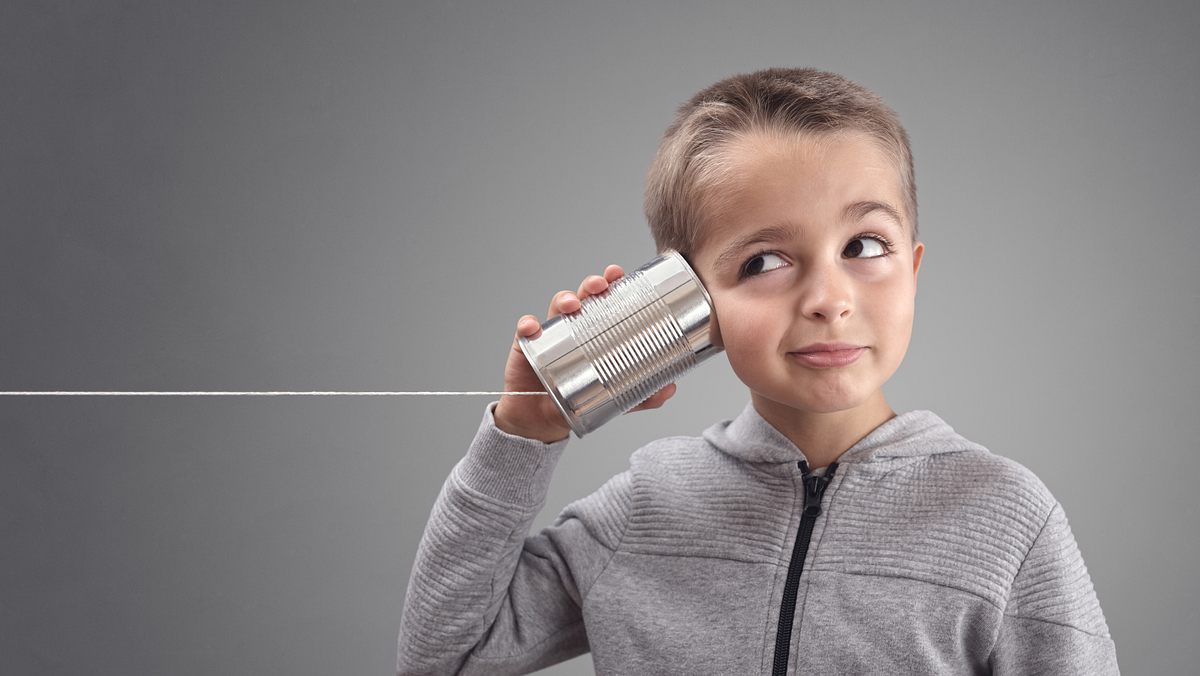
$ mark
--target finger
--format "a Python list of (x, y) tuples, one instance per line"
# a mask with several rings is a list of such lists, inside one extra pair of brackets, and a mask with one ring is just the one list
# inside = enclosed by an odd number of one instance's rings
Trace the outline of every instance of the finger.
[(601, 294), (608, 289), (611, 283), (624, 276), (623, 270), (619, 265), (613, 264), (609, 264), (602, 275), (592, 275), (585, 278), (578, 289), (577, 294), (580, 300), (589, 296)]
[(670, 397), (674, 395), (677, 387), (672, 383), (659, 390), (644, 401), (632, 410), (644, 410), (658, 408), (662, 406)]
[(518, 319), (517, 324), (517, 335), (521, 337), (534, 338), (541, 330), (540, 324), (535, 316), (527, 314)]
[(570, 313), (578, 310), (580, 306), (580, 302), (576, 294), (568, 290), (562, 290), (555, 294), (551, 300), (547, 315), (548, 320), (562, 313)]
[(637, 406), (629, 411), (632, 412), (656, 408), (660, 407), (676, 393), (677, 387), (675, 383), (670, 383), (659, 390)]
[(601, 293), (608, 288), (609, 284), (607, 280), (603, 277), (598, 275), (592, 275), (585, 278), (580, 285), (577, 292), (578, 297), (581, 301), (589, 296), (595, 295)]
[(534, 315), (524, 315), (517, 320), (516, 333), (513, 340), (512, 349), (518, 352), (522, 352), (519, 345), (520, 338), (535, 339), (541, 334), (541, 326), (537, 319)]
[(611, 283), (624, 276), (624, 272), (620, 265), (615, 264), (611, 264), (606, 267), (603, 277), (610, 283)]

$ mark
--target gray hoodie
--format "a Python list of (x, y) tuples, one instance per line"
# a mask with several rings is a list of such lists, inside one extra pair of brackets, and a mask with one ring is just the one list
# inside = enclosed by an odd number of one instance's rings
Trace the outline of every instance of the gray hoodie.
[(808, 472), (802, 452), (748, 404), (737, 418), (713, 424), (699, 437), (670, 437), (651, 442), (631, 455), (630, 468), (563, 510), (553, 525), (530, 537), (530, 525), (544, 503), (552, 472), (569, 439), (550, 444), (506, 434), (495, 426), (492, 401), (464, 458), (453, 468), (433, 508), (410, 578), (399, 634), (399, 674), (526, 673), (589, 651), (599, 674), (1118, 674), (1114, 643), (1061, 504), (1029, 469), (964, 438), (930, 410), (908, 411), (880, 425), (831, 464), (824, 476)]

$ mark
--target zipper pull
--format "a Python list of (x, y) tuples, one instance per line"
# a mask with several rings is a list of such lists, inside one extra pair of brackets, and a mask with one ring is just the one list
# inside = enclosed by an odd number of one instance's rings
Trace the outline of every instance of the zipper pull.
[(837, 467), (836, 461), (830, 464), (824, 475), (813, 475), (806, 461), (798, 461), (798, 466), (801, 471), (805, 488), (804, 508), (803, 515), (814, 517), (821, 515), (821, 502), (824, 490), (835, 474)]

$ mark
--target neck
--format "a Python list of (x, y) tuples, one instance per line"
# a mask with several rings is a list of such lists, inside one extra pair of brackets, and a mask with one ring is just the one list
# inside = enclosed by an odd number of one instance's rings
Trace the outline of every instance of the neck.
[(752, 393), (752, 398), (756, 411), (768, 422), (787, 437), (803, 454), (811, 468), (824, 467), (835, 461), (846, 451), (880, 425), (897, 415), (884, 399), (882, 392), (878, 392), (871, 399), (856, 407), (840, 411), (826, 412), (801, 411)]

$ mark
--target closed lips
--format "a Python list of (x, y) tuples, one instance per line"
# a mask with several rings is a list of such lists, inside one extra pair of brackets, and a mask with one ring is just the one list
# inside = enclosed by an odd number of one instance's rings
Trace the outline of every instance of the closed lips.
[(815, 343), (796, 350), (795, 352), (803, 354), (818, 352), (827, 352), (851, 350), (858, 349), (863, 346), (844, 343)]

